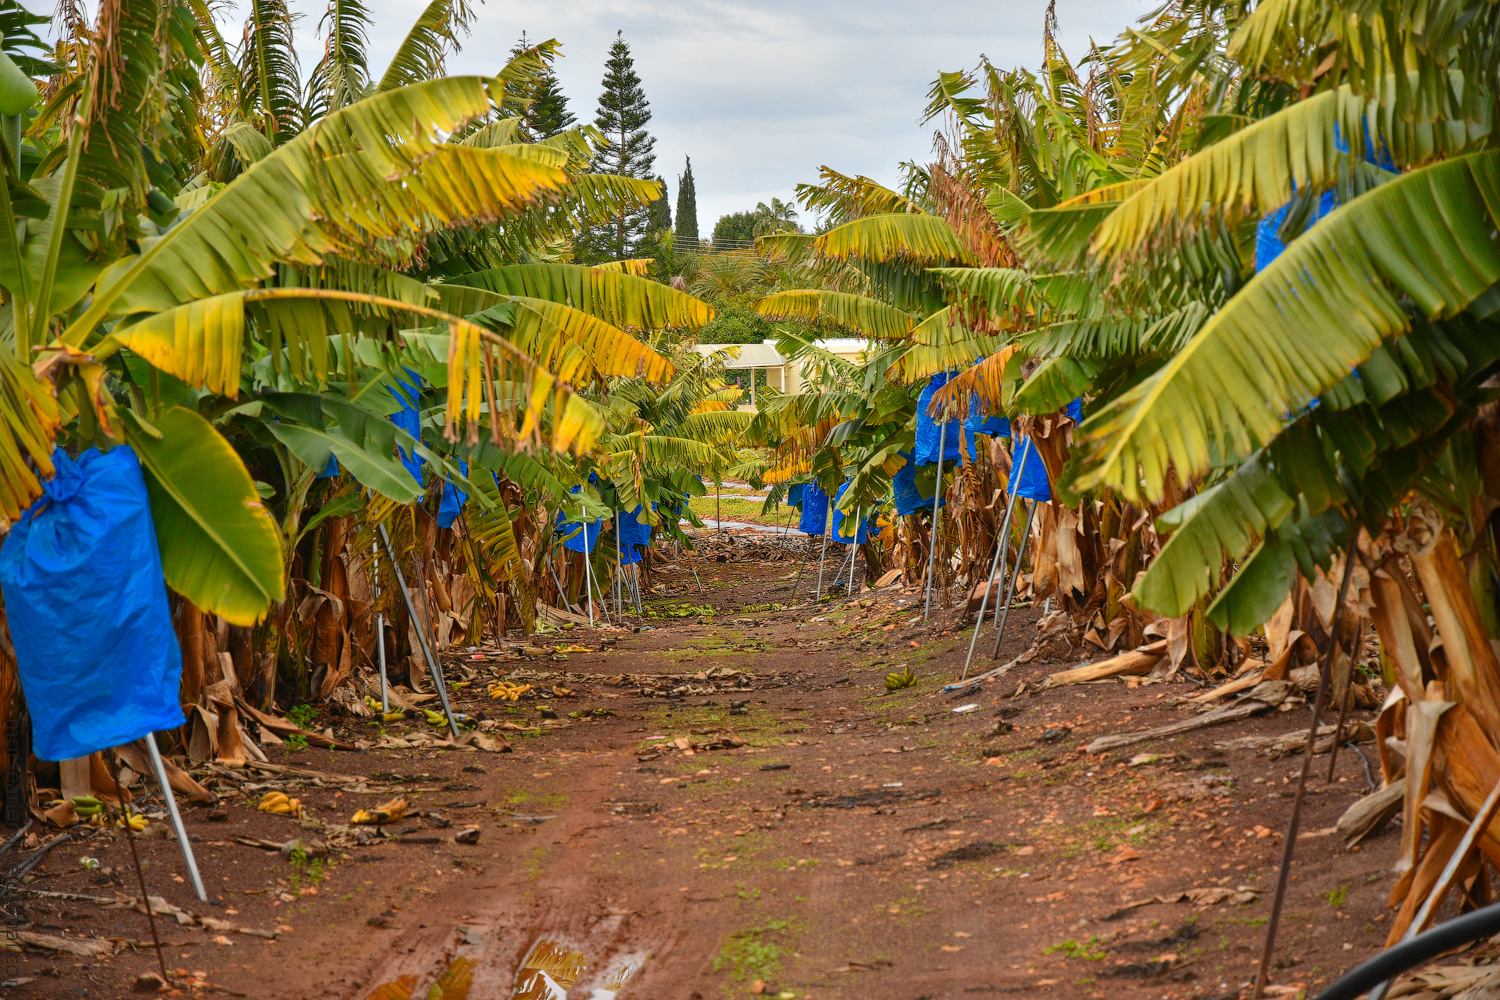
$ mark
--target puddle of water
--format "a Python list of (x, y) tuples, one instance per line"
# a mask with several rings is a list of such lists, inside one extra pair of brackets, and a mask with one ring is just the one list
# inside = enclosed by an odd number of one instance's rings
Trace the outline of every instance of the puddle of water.
[[(553, 939), (541, 938), (534, 943), (516, 973), (509, 1000), (565, 1000), (590, 966), (590, 958), (581, 952), (572, 950)], [(477, 965), (470, 957), (457, 957), (423, 995), (414, 994), (418, 978), (407, 974), (377, 987), (366, 996), (364, 1000), (468, 1000)], [(589, 990), (586, 1000), (615, 1000), (631, 978), (639, 972), (649, 957), (647, 951), (618, 954), (581, 989)]]
[(640, 968), (644, 964), (645, 956), (628, 956), (616, 967), (606, 974), (604, 984), (593, 988), (586, 1000), (615, 1000), (627, 982)]
[(539, 939), (531, 948), (517, 973), (511, 1000), (567, 1000), (567, 995), (589, 963), (582, 953), (568, 950), (560, 944), (550, 939)]
[[(426, 991), (425, 1000), (468, 1000), (475, 964), (467, 958), (460, 957), (453, 960), (434, 984)], [(403, 975), (393, 982), (380, 985), (367, 996), (366, 1000), (412, 1000), (417, 978), (411, 975)]]

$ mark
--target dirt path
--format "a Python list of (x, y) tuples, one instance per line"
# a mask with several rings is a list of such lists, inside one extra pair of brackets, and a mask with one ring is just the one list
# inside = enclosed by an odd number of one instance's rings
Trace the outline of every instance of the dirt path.
[[(272, 762), (375, 779), (366, 785), (307, 782), (297, 793), (314, 817), (339, 824), (400, 788), (421, 818), (398, 824), (405, 838), (334, 851), (328, 864), (243, 844), (317, 836), (288, 818), (256, 812), (243, 796), (186, 812), (213, 904), (196, 903), (171, 840), (142, 841), (150, 890), (190, 913), (277, 935), (274, 940), (158, 919), (180, 990), (272, 1000), (361, 1000), (401, 976), (425, 993), (457, 956), (472, 961), (473, 998), (510, 998), (526, 956), (566, 980), (569, 951), (582, 957), (570, 998), (684, 1000), (742, 995), (909, 1000), (995, 995), (1236, 997), (1253, 972), (1298, 759), (1214, 744), (1306, 728), (1305, 706), (1098, 756), (1082, 750), (1094, 736), (1184, 719), (1168, 702), (1197, 691), (1192, 685), (1099, 683), (1032, 693), (1058, 664), (1029, 663), (975, 690), (946, 691), (968, 648), (953, 607), (921, 626), (921, 596), (892, 590), (787, 610), (790, 564), (710, 564), (702, 597), (689, 577), (665, 576), (662, 604), (715, 607), (717, 615), (655, 620), (641, 633), (574, 630), (539, 637), (519, 656), (487, 649), (453, 658), (478, 673), (458, 707), (518, 725), (508, 754), (405, 750), (351, 753), (273, 748)], [(1367, 785), (1359, 756), (1344, 754), (1334, 784), (1315, 779), (1289, 898), (1274, 981), (1289, 994), (1327, 981), (1381, 945), (1395, 833), (1350, 850), (1326, 830)], [(116, 956), (81, 958), (32, 946), (9, 956), (23, 997), (113, 996), (155, 965), (142, 914), (57, 895), (23, 900), (32, 932), (70, 940), (112, 938)], [(55, 849), (26, 889), (98, 899), (135, 893), (124, 841), (101, 836)], [(484, 680), (517, 673), (539, 687), (566, 685), (574, 695), (509, 705), (484, 698)], [(1036, 613), (1020, 609), (1001, 659), (1029, 645)], [(921, 678), (917, 687), (887, 695), (882, 678), (908, 664)], [(371, 739), (374, 725), (333, 721), (341, 737)], [(478, 844), (453, 843), (454, 830), (478, 825)], [(529, 972), (530, 997), (557, 997)], [(392, 734), (426, 729), (415, 721), (390, 727)]]

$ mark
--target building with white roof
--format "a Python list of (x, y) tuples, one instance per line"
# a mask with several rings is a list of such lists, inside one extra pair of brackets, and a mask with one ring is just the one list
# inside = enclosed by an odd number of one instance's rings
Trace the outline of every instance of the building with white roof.
[[(733, 356), (727, 360), (725, 367), (731, 374), (743, 372), (747, 373), (745, 380), (751, 392), (751, 406), (741, 408), (753, 408), (754, 400), (755, 370), (765, 370), (764, 384), (784, 393), (799, 393), (803, 388), (802, 364), (798, 361), (786, 358), (779, 353), (773, 340), (767, 339), (760, 343), (742, 344), (696, 344), (693, 349), (701, 355), (707, 356), (717, 352), (730, 352)], [(861, 362), (870, 342), (863, 338), (829, 338), (813, 341), (814, 345), (824, 351), (846, 360)]]

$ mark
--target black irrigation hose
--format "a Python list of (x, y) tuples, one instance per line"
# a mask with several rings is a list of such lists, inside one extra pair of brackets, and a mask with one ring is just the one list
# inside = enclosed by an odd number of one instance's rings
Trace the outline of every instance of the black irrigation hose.
[(1319, 994), (1314, 1000), (1352, 1000), (1398, 974), (1416, 966), (1452, 949), (1490, 936), (1500, 931), (1500, 904), (1493, 904), (1438, 926), (1382, 952), (1360, 965)]
[(4, 845), (0, 847), (0, 858), (9, 853), (12, 848), (19, 843), (34, 823), (34, 819), (28, 818), (25, 822), (10, 839), (6, 841)]

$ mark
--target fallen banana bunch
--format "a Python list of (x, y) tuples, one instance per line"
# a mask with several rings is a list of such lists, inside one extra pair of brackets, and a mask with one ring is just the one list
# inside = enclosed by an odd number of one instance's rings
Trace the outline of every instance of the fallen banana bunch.
[(286, 815), (301, 816), (302, 811), (300, 800), (288, 797), (285, 792), (271, 791), (262, 797), (257, 807), (259, 811), (280, 815)]
[[(82, 819), (89, 819), (104, 812), (105, 805), (101, 800), (93, 796), (74, 796), (72, 800), (75, 813)], [(61, 804), (62, 799), (51, 804), (55, 806)]]
[(357, 811), (351, 819), (351, 824), (359, 825), (382, 824), (399, 820), (405, 816), (408, 805), (405, 799), (397, 797), (371, 810), (362, 809)]
[(516, 684), (506, 681), (496, 681), (489, 684), (488, 691), (489, 697), (493, 700), (500, 700), (517, 701), (524, 695), (532, 690), (532, 686), (528, 684)]
[[(100, 811), (89, 817), (89, 825), (102, 828), (107, 826), (111, 826), (118, 829), (124, 829), (127, 820), (118, 818), (111, 820), (104, 812)], [(128, 814), (129, 829), (136, 832), (144, 831), (148, 825), (148, 821), (144, 815), (137, 813)]]
[(894, 692), (906, 688), (914, 686), (919, 680), (909, 666), (904, 672), (898, 673), (894, 672), (886, 674), (885, 685), (889, 692)]

